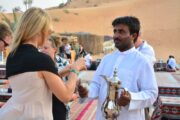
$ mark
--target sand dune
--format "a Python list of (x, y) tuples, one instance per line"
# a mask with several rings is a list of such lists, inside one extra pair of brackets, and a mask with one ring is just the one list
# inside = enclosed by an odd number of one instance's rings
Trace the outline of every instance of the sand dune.
[[(97, 7), (80, 8), (72, 9), (66, 9), (70, 12), (68, 14), (59, 9), (48, 11), (54, 16), (59, 16), (62, 18), (60, 22), (55, 24), (55, 30), (59, 32), (77, 32), (81, 31), (93, 33), (101, 35), (112, 35), (112, 28), (111, 23), (114, 18), (118, 16), (130, 15), (137, 16), (141, 20), (142, 26), (142, 37), (148, 41), (155, 49), (157, 59), (163, 59), (165, 62), (168, 57), (170, 53), (175, 56), (178, 62), (180, 62), (180, 34), (180, 1), (178, 0), (140, 0), (122, 0), (120, 1), (113, 1), (115, 2), (101, 4)], [(77, 13), (79, 15), (74, 15), (73, 13)], [(76, 3), (76, 4), (78, 8), (78, 3)]]
[(112, 35), (112, 28), (111, 23), (114, 18), (118, 16), (130, 15), (137, 16), (140, 20), (142, 24), (142, 37), (150, 43), (154, 47), (156, 54), (157, 59), (161, 59), (166, 60), (170, 54), (174, 55), (178, 62), (180, 63), (180, 39), (179, 41), (180, 35), (180, 0), (98, 0), (101, 2), (97, 2), (97, 0), (87, 0), (90, 2), (85, 4), (80, 0), (75, 0), (65, 8), (61, 9), (57, 9), (49, 10), (48, 11), (54, 20), (54, 27), (55, 31), (60, 32), (88, 32), (100, 35)]

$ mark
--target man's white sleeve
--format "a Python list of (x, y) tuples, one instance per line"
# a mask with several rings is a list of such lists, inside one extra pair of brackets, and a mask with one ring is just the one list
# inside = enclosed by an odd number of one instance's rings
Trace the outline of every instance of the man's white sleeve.
[(138, 80), (138, 81), (137, 85), (138, 83), (139, 92), (130, 92), (131, 96), (131, 100), (129, 106), (129, 110), (141, 109), (147, 107), (152, 106), (156, 99), (157, 99), (158, 93), (158, 89), (156, 80), (155, 75), (153, 68), (151, 64), (146, 62), (141, 68), (140, 73), (141, 71), (140, 76)]
[(102, 60), (96, 71), (92, 81), (91, 82), (90, 86), (89, 87), (89, 92), (88, 97), (91, 98), (95, 98), (93, 99), (98, 98), (99, 94), (100, 86), (101, 82), (100, 84), (101, 81), (99, 80), (100, 78), (101, 71), (103, 70), (103, 66), (104, 60)]
[(88, 88), (88, 97), (86, 98), (80, 98), (80, 103), (82, 103), (90, 101), (90, 100), (98, 98), (99, 94), (100, 87), (100, 83), (99, 76), (101, 70), (102, 72), (103, 64), (103, 60), (102, 60), (97, 69), (91, 82), (90, 83), (89, 87)]

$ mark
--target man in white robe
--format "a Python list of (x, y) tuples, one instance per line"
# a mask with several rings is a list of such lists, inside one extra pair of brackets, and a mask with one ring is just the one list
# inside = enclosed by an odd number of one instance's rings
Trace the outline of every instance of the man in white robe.
[[(155, 54), (153, 47), (149, 44), (148, 45), (147, 41), (143, 40), (141, 37), (141, 33), (140, 31), (137, 40), (136, 38), (134, 42), (135, 44), (135, 48), (146, 57), (149, 61), (150, 63), (151, 61), (152, 65), (154, 65), (156, 61)], [(145, 108), (145, 114), (146, 120), (150, 120), (150, 116), (151, 116), (149, 111), (153, 111), (154, 109), (152, 106), (151, 109), (147, 108), (146, 110)]]
[(137, 39), (135, 39), (134, 43), (135, 41), (135, 48), (140, 52), (151, 62), (152, 62), (153, 65), (156, 61), (155, 54), (153, 47), (149, 44), (147, 43), (148, 42), (144, 40), (141, 38), (141, 34), (140, 32)]
[(110, 77), (112, 77), (114, 69), (117, 68), (118, 76), (122, 83), (122, 87), (128, 91), (119, 92), (119, 97), (117, 101), (118, 105), (122, 107), (120, 114), (116, 120), (145, 120), (144, 108), (148, 107), (152, 105), (156, 99), (158, 94), (158, 89), (157, 85), (154, 71), (151, 63), (139, 52), (135, 49), (134, 45), (134, 41), (138, 36), (140, 27), (140, 23), (138, 19), (130, 16), (123, 17), (117, 18), (112, 22), (114, 29), (114, 35), (113, 37), (115, 45), (118, 50), (112, 53), (105, 56), (98, 67), (91, 83), (88, 90), (80, 85), (79, 89), (78, 89), (80, 97), (83, 98), (87, 97), (88, 92), (88, 98), (94, 99), (98, 99), (97, 108), (96, 120), (106, 120), (101, 110), (102, 105), (106, 98), (107, 94), (107, 86), (106, 81), (99, 75), (104, 75)]

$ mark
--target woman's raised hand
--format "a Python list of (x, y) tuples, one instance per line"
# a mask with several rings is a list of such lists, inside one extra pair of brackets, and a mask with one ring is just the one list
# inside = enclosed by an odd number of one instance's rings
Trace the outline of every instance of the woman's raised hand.
[(85, 59), (84, 58), (80, 58), (78, 59), (72, 64), (71, 69), (75, 69), (79, 71), (80, 71), (88, 69), (86, 68)]

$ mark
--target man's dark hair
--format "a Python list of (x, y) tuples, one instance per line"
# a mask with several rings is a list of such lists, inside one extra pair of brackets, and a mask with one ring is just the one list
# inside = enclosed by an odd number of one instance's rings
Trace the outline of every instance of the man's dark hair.
[(65, 47), (64, 46), (60, 46), (59, 49), (60, 54), (61, 53), (65, 53)]
[(115, 27), (116, 25), (123, 24), (128, 26), (130, 33), (130, 34), (137, 33), (137, 37), (139, 35), (140, 27), (140, 23), (139, 19), (133, 16), (126, 16), (122, 17), (119, 17), (115, 19), (112, 23), (112, 26)]
[(61, 41), (67, 41), (69, 39), (66, 37), (62, 37)]
[(176, 58), (172, 55), (169, 55), (169, 58)]
[(0, 39), (2, 39), (2, 40), (7, 36), (11, 36), (12, 34), (12, 32), (9, 26), (6, 24), (2, 22), (0, 22)]

